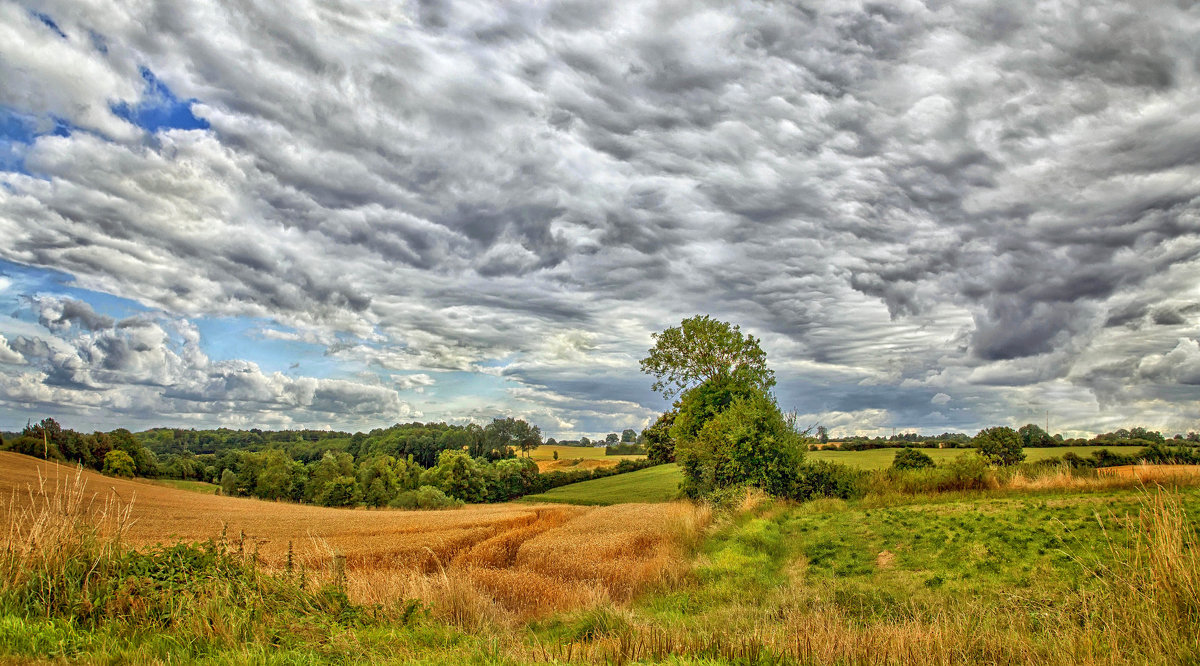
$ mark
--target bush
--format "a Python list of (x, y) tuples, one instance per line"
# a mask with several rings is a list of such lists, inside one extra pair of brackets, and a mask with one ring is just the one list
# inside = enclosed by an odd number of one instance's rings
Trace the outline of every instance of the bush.
[(909, 447), (905, 447), (896, 451), (892, 468), (900, 470), (931, 468), (935, 466), (933, 459), (925, 453)]
[(802, 465), (789, 497), (799, 500), (805, 500), (821, 497), (848, 499), (860, 498), (865, 494), (866, 486), (865, 481), (866, 473), (841, 464), (824, 461), (811, 461)]
[(803, 443), (793, 424), (786, 419), (770, 396), (763, 391), (752, 391), (745, 397), (737, 397), (728, 408), (709, 418), (694, 438), (677, 440), (676, 457), (686, 477), (681, 489), (686, 496), (699, 497), (719, 488), (743, 484), (757, 487), (775, 496), (793, 496), (803, 458)]
[(967, 453), (959, 456), (949, 462), (942, 472), (938, 490), (979, 490), (996, 487), (996, 479), (986, 460), (979, 455), (971, 453)]
[(103, 473), (107, 475), (112, 476), (131, 478), (135, 475), (135, 461), (129, 454), (122, 450), (112, 450), (105, 455), (104, 462)]
[(464, 505), (463, 501), (446, 495), (438, 488), (431, 486), (421, 486), (417, 490), (401, 492), (389, 505), (393, 508), (408, 509), (421, 509), (428, 510), (437, 509), (456, 508)]

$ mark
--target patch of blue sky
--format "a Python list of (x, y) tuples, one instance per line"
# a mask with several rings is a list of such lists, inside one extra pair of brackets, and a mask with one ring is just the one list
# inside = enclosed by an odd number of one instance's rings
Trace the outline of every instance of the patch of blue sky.
[(55, 116), (39, 117), (8, 106), (0, 105), (0, 171), (11, 171), (26, 173), (24, 161), (28, 148), (39, 136), (70, 136), (73, 127), (64, 120)]
[(74, 277), (68, 273), (51, 269), (31, 266), (0, 260), (0, 278), (5, 286), (0, 290), (0, 312), (12, 313), (13, 318), (32, 320), (33, 316), (28, 310), (28, 298), (40, 295), (50, 295), (70, 298), (87, 302), (96, 312), (119, 320), (151, 310), (133, 300), (83, 288), (74, 284)]
[(209, 129), (209, 122), (194, 115), (191, 108), (196, 99), (181, 99), (148, 68), (139, 68), (146, 87), (141, 100), (135, 104), (123, 101), (110, 105), (111, 110), (114, 114), (150, 132), (157, 132), (164, 129)]
[(255, 362), (265, 373), (280, 372), (287, 374), (320, 377), (335, 377), (347, 375), (350, 371), (342, 362), (327, 356), (325, 345), (299, 340), (282, 340), (264, 335), (263, 330), (275, 330), (289, 333), (293, 332), (269, 319), (248, 317), (202, 317), (191, 320), (199, 329), (202, 349), (212, 360), (245, 360)]
[[(257, 363), (264, 372), (280, 371), (320, 377), (346, 374), (341, 362), (325, 356), (325, 346), (301, 341), (269, 339), (260, 333), (266, 328), (283, 329), (270, 320), (246, 317), (201, 317), (190, 320), (200, 332), (200, 348), (213, 360), (248, 360)], [(0, 314), (22, 322), (36, 323), (37, 319), (30, 306), (30, 298), (37, 296), (51, 296), (66, 297), (86, 302), (97, 312), (117, 320), (140, 315), (158, 316), (158, 312), (133, 300), (76, 286), (74, 276), (65, 272), (0, 260)], [(183, 339), (176, 333), (171, 336), (178, 345)]]
[(57, 23), (48, 15), (42, 12), (32, 11), (31, 14), (47, 27), (58, 35), (61, 39), (67, 39), (67, 35), (63, 32)]

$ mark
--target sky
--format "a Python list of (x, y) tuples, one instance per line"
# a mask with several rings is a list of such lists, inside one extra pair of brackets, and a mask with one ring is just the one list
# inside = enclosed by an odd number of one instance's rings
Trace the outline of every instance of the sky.
[(1200, 430), (1200, 9), (1190, 0), (1131, 2), (988, 0), (901, 2), (367, 1), (0, 0), (0, 430), (49, 416), (79, 430), (156, 426), (367, 429), (411, 421), (484, 422), (499, 416), (523, 417), (560, 440), (643, 427), (669, 406), (638, 368), (655, 332), (707, 313), (758, 337), (776, 374), (779, 405), (838, 435), (958, 431), (1037, 422), (1070, 436), (1142, 425), (1170, 433)]

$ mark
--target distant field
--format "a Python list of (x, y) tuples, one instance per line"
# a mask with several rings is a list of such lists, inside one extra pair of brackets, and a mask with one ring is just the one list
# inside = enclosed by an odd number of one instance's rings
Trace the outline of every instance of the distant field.
[(551, 446), (542, 445), (531, 451), (531, 457), (535, 460), (553, 460), (553, 453), (557, 452), (560, 460), (581, 458), (588, 459), (609, 459), (618, 461), (622, 459), (637, 459), (644, 458), (644, 455), (627, 455), (605, 456), (605, 447), (580, 447), (555, 445)]
[[(882, 469), (891, 466), (897, 449), (874, 449), (862, 451), (835, 451), (825, 450), (806, 452), (810, 459), (841, 463), (862, 469)], [(1029, 462), (1064, 456), (1068, 451), (1085, 458), (1095, 451), (1105, 449), (1119, 455), (1131, 455), (1141, 450), (1141, 447), (1074, 446), (1068, 447), (1028, 448), (1024, 450)], [(918, 450), (930, 456), (936, 463), (941, 464), (969, 451), (971, 449), (926, 449), (922, 448)]]
[(666, 502), (675, 498), (682, 476), (676, 464), (657, 466), (642, 470), (563, 486), (538, 495), (527, 496), (524, 501), (539, 502), (550, 502), (586, 505), (606, 505), (631, 502)]

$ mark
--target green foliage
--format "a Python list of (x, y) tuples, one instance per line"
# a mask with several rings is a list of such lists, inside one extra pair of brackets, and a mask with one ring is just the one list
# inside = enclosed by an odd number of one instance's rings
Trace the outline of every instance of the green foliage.
[(357, 505), (361, 499), (361, 493), (355, 478), (351, 476), (338, 476), (323, 484), (321, 493), (316, 499), (316, 503), (328, 507), (343, 507)]
[(355, 479), (356, 473), (353, 457), (349, 453), (327, 451), (320, 460), (310, 465), (308, 470), (309, 476), (307, 487), (307, 495), (310, 500), (318, 503), (322, 503), (319, 498), (326, 494), (326, 486), (339, 477)]
[(433, 486), (438, 488), (448, 495), (470, 503), (484, 502), (488, 495), (488, 487), (486, 475), (482, 466), (464, 451), (443, 451), (439, 456), (437, 465), (423, 473), (420, 478), (421, 485)]
[(105, 455), (103, 470), (104, 475), (132, 478), (135, 474), (136, 469), (134, 460), (129, 454), (122, 450), (112, 450)]
[(389, 455), (377, 454), (362, 461), (358, 467), (358, 481), (363, 493), (363, 502), (369, 506), (380, 507), (388, 505), (399, 493), (417, 488), (422, 470), (410, 460), (398, 460)]
[(1041, 447), (1054, 446), (1056, 442), (1053, 437), (1040, 427), (1031, 423), (1021, 427), (1018, 431), (1021, 441), (1023, 447)]
[(294, 481), (293, 462), (287, 454), (280, 450), (270, 450), (262, 454), (262, 466), (256, 480), (254, 495), (263, 499), (278, 500), (291, 498)]
[[(686, 477), (682, 491), (688, 496), (699, 497), (715, 489), (744, 484), (754, 486), (777, 496), (791, 496), (795, 490), (798, 472), (803, 459), (803, 441), (793, 424), (786, 419), (770, 396), (758, 390), (751, 390), (748, 395), (738, 397), (725, 409), (706, 421), (695, 437), (677, 439), (676, 458)], [(680, 426), (681, 419), (676, 420), (676, 429)], [(687, 412), (681, 407), (681, 417)]]
[(858, 499), (866, 493), (866, 474), (860, 470), (836, 463), (816, 460), (806, 462), (800, 466), (794, 484), (787, 497), (802, 501), (822, 497), (846, 499)]
[(740, 327), (716, 320), (706, 315), (698, 315), (654, 335), (656, 345), (640, 363), (642, 371), (657, 378), (651, 387), (668, 398), (699, 384), (739, 376), (742, 382), (765, 392), (775, 385), (774, 373), (766, 365), (766, 355), (759, 345), (759, 340), (750, 335), (741, 333)]
[(511, 418), (496, 418), (484, 428), (483, 433), (484, 451), (472, 451), (472, 455), (479, 457), (485, 457), (492, 460), (508, 457), (510, 449), (518, 449), (525, 453), (538, 447), (541, 443), (541, 433), (539, 427), (531, 425), (524, 420)]
[(389, 504), (392, 508), (432, 510), (461, 507), (464, 501), (446, 495), (437, 487), (425, 485), (416, 489), (402, 492)]
[(734, 377), (724, 377), (708, 381), (685, 392), (676, 403), (675, 415), (668, 430), (669, 438), (675, 442), (676, 456), (682, 442), (694, 440), (708, 421), (727, 409), (737, 400), (751, 398), (762, 393), (749, 384)]
[(677, 414), (677, 410), (669, 410), (661, 415), (654, 423), (643, 430), (642, 435), (643, 444), (648, 458), (656, 463), (663, 464), (675, 461), (675, 442), (671, 436), (670, 431), (675, 421)]
[(222, 494), (228, 496), (237, 496), (238, 492), (238, 479), (236, 474), (231, 469), (225, 468), (222, 473), (219, 482)]
[(900, 470), (929, 468), (935, 466), (933, 459), (928, 455), (916, 449), (906, 447), (896, 451), (894, 459), (891, 468)]
[(539, 473), (537, 464), (529, 458), (516, 458), (498, 461), (493, 465), (494, 477), (489, 485), (489, 501), (498, 502), (507, 501), (525, 495), (537, 484)]
[(1025, 459), (1025, 455), (1022, 450), (1021, 436), (1011, 428), (1000, 426), (985, 429), (980, 431), (973, 440), (973, 445), (986, 460), (992, 465), (1010, 466), (1019, 463)]

